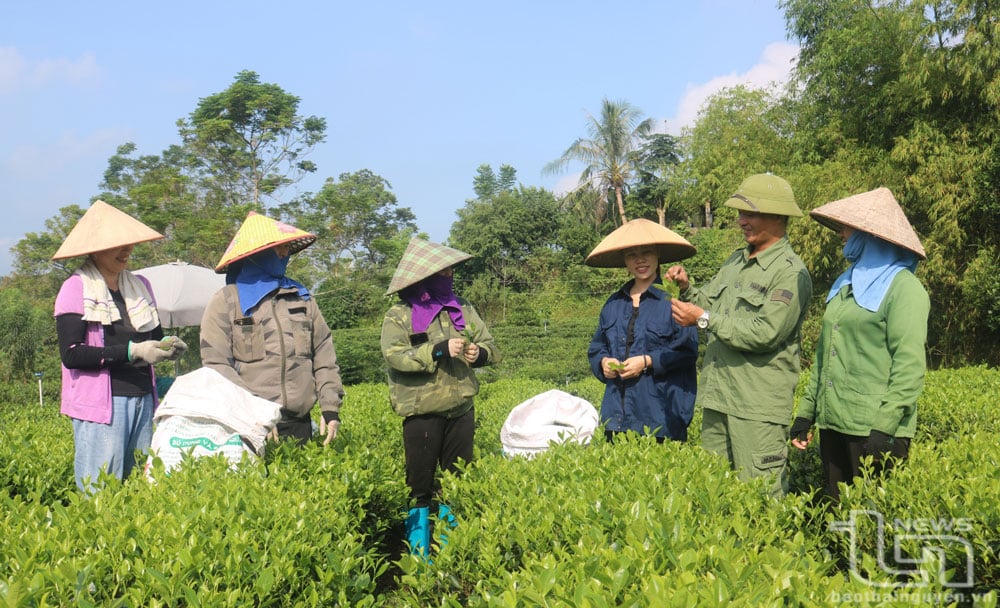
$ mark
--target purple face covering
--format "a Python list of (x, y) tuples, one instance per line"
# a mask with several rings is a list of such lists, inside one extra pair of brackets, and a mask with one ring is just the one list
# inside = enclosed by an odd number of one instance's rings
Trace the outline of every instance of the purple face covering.
[(401, 294), (402, 298), (412, 306), (412, 325), (414, 333), (421, 333), (426, 331), (432, 321), (442, 309), (446, 309), (456, 329), (460, 331), (464, 329), (465, 325), (461, 307), (453, 291), (453, 279), (449, 276), (436, 274), (407, 289)]

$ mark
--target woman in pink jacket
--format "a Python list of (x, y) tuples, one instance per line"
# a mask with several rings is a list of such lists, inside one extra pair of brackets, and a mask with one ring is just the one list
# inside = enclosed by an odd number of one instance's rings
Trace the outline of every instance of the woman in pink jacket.
[(96, 201), (68, 235), (52, 259), (57, 260), (86, 255), (81, 266), (63, 283), (55, 302), (55, 316), (62, 368), (62, 392), (61, 413), (72, 418), (75, 450), (74, 463), (76, 482), (81, 491), (92, 492), (102, 470), (124, 480), (135, 466), (135, 450), (147, 451), (151, 440), (153, 411), (156, 405), (154, 363), (178, 358), (186, 349), (186, 345), (174, 337), (164, 340), (151, 288), (147, 280), (127, 272), (126, 267), (135, 244), (163, 238), (161, 234), (102, 201)]

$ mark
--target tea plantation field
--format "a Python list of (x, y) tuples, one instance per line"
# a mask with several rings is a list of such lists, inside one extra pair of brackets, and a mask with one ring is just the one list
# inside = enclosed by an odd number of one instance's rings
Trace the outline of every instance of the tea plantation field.
[(459, 477), (445, 476), (444, 496), (459, 521), (428, 564), (402, 549), (402, 523), (406, 507), (400, 420), (390, 410), (384, 383), (349, 385), (341, 435), (328, 450), (315, 442), (303, 448), (281, 445), (235, 472), (217, 459), (195, 460), (151, 483), (138, 476), (122, 484), (112, 480), (95, 498), (83, 499), (76, 491), (72, 474), (72, 431), (53, 402), (40, 407), (30, 390), (8, 390), (0, 403), (0, 606), (672, 606), (997, 605), (1000, 541), (1000, 371), (980, 367), (930, 372), (920, 406), (920, 429), (909, 462), (886, 481), (864, 481), (846, 491), (841, 505), (827, 508), (812, 498), (820, 477), (816, 448), (792, 458), (793, 494), (771, 501), (760, 485), (739, 483), (725, 465), (699, 447), (697, 414), (689, 443), (663, 445), (639, 438), (610, 445), (598, 436), (590, 446), (561, 445), (530, 461), (502, 456), (498, 433), (509, 411), (523, 399), (559, 387), (598, 404), (602, 386), (590, 377), (555, 383), (524, 376), (486, 382), (477, 401), (476, 459)]

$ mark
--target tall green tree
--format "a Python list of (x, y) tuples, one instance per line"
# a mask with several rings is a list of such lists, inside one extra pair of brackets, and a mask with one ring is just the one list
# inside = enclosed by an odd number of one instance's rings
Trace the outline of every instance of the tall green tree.
[(901, 0), (784, 0), (778, 4), (785, 10), (789, 33), (799, 41), (800, 52), (796, 70), (796, 83), (809, 103), (803, 107), (802, 120), (814, 130), (816, 146), (830, 146), (846, 139), (862, 145), (890, 149), (894, 135), (907, 129), (912, 122), (915, 98), (912, 91), (901, 85), (900, 78), (906, 56), (923, 52), (929, 41), (920, 32), (924, 3)]
[(370, 273), (384, 268), (395, 238), (401, 231), (416, 231), (415, 214), (407, 207), (400, 207), (388, 181), (367, 168), (353, 173), (342, 173), (338, 180), (328, 178), (319, 192), (314, 195), (301, 197), (280, 207), (282, 216), (299, 228), (317, 234), (317, 242), (298, 256), (309, 261), (311, 268), (308, 273), (319, 281), (329, 274), (338, 275), (357, 273), (362, 280)]
[(214, 183), (216, 191), (226, 194), (229, 204), (251, 203), (258, 211), (267, 212), (267, 200), (274, 198), (281, 189), (316, 171), (316, 164), (307, 159), (308, 154), (325, 139), (326, 120), (315, 116), (304, 117), (298, 114), (299, 98), (285, 91), (276, 84), (263, 83), (256, 72), (245, 70), (238, 73), (232, 85), (224, 91), (203, 98), (187, 120), (177, 122), (183, 142), (203, 164), (203, 169)]
[(681, 149), (679, 139), (669, 134), (657, 133), (648, 137), (637, 151), (637, 183), (629, 197), (629, 201), (633, 200), (642, 208), (655, 208), (659, 225), (666, 225), (668, 216), (675, 220), (683, 217), (684, 213), (678, 213), (675, 207), (679, 206), (676, 196), (677, 166), (681, 160)]
[(537, 278), (530, 275), (527, 262), (534, 256), (551, 248), (559, 226), (554, 195), (546, 189), (521, 187), (513, 192), (503, 191), (493, 197), (468, 201), (465, 207), (457, 210), (458, 220), (452, 225), (448, 240), (450, 245), (473, 255), (473, 259), (463, 262), (462, 271), (465, 276), (492, 275), (503, 288), (525, 289)]
[(101, 186), (104, 190), (98, 197), (164, 234), (167, 238), (135, 252), (134, 262), (140, 267), (177, 260), (208, 267), (214, 267), (236, 227), (253, 207), (250, 203), (228, 205), (221, 202), (217, 192), (200, 187), (199, 160), (184, 147), (172, 145), (159, 155), (136, 155), (136, 146), (132, 143), (121, 145), (109, 161)]
[[(996, 293), (997, 231), (983, 228), (1000, 224), (1000, 207), (996, 203), (997, 150), (1000, 132), (1000, 51), (997, 44), (1000, 5), (972, 0), (857, 2), (845, 0), (788, 0), (783, 3), (791, 34), (799, 39), (802, 50), (791, 90), (797, 111), (796, 149), (805, 151), (800, 173), (825, 179), (799, 180), (813, 188), (816, 204), (879, 186), (888, 186), (895, 193), (924, 244), (929, 258), (917, 269), (930, 294), (933, 309), (948, 313), (931, 316), (928, 343), (933, 362), (948, 365), (973, 360), (998, 361), (995, 344), (1000, 335), (996, 309), (976, 295)], [(809, 264), (812, 252), (806, 250), (803, 256)]]
[(773, 91), (739, 86), (724, 89), (710, 98), (699, 113), (695, 124), (684, 131), (684, 161), (674, 169), (676, 174), (674, 182), (682, 210), (687, 214), (701, 216), (706, 206), (724, 219), (736, 216), (719, 207), (735, 190), (744, 178), (755, 173), (772, 172), (788, 179), (795, 157), (791, 136), (794, 131), (793, 115), (788, 112), (785, 103)]
[(605, 196), (613, 191), (619, 217), (622, 223), (627, 221), (624, 203), (625, 193), (636, 171), (637, 159), (636, 152), (644, 139), (652, 132), (652, 119), (642, 117), (641, 111), (625, 101), (611, 101), (605, 98), (602, 102), (600, 114), (597, 118), (588, 114), (587, 129), (589, 137), (577, 139), (565, 150), (560, 158), (547, 164), (543, 169), (543, 173), (552, 174), (563, 172), (572, 162), (581, 162), (584, 166), (579, 182), (581, 186), (592, 186)]
[(473, 180), (473, 189), (479, 199), (486, 199), (497, 195), (502, 192), (510, 192), (514, 190), (517, 184), (516, 177), (516, 169), (506, 164), (502, 164), (496, 173), (490, 165), (483, 163), (477, 169), (477, 173)]

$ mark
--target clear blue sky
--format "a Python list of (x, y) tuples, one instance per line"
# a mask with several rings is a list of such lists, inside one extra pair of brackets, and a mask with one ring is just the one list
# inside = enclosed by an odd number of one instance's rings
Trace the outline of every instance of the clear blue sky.
[(66, 204), (87, 207), (117, 146), (134, 141), (140, 155), (158, 154), (179, 140), (175, 121), (189, 116), (201, 98), (226, 90), (240, 70), (251, 70), (300, 99), (300, 113), (327, 119), (327, 140), (310, 157), (320, 167), (316, 176), (298, 186), (299, 191), (317, 191), (325, 178), (368, 168), (389, 181), (400, 205), (414, 210), (419, 228), (437, 241), (445, 240), (458, 210), (473, 196), (472, 181), (479, 164), (514, 166), (521, 184), (563, 191), (576, 180), (574, 174), (544, 176), (541, 169), (586, 132), (587, 115), (598, 113), (602, 98), (627, 101), (674, 133), (693, 121), (702, 100), (723, 86), (744, 83), (762, 85), (786, 78), (797, 49), (785, 39), (785, 19), (773, 0), (675, 0), (452, 2), (276, 2), (214, 0), (157, 2), (58, 2), (5, 2), (0, 12), (0, 199), (4, 211), (0, 234), (0, 276), (10, 272), (10, 248), (28, 232), (39, 232)]

